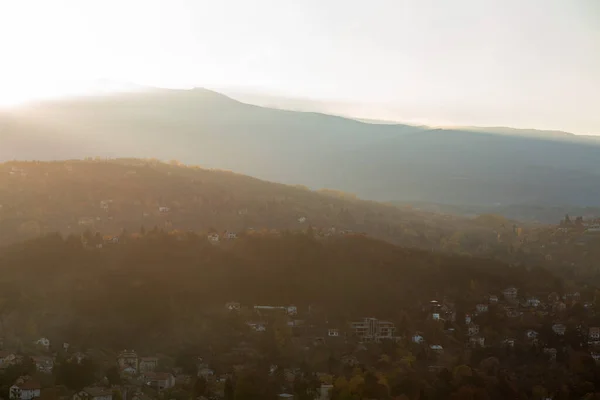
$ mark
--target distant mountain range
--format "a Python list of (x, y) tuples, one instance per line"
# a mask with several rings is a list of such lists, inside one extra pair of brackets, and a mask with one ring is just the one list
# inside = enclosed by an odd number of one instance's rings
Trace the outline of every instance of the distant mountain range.
[(588, 207), (600, 206), (600, 140), (562, 132), (470, 127), (445, 129), (387, 123), (369, 123), (348, 118), (312, 112), (290, 111), (246, 104), (206, 89), (180, 90), (153, 89), (145, 91), (44, 102), (23, 108), (0, 112), (0, 160), (23, 159), (43, 160), (77, 158), (86, 156), (133, 157), (155, 157), (165, 160), (174, 159), (211, 168), (227, 169), (277, 182), (306, 185), (313, 188), (327, 187), (354, 193), (363, 198), (382, 201), (421, 202), (453, 205), (498, 206), (526, 204)]

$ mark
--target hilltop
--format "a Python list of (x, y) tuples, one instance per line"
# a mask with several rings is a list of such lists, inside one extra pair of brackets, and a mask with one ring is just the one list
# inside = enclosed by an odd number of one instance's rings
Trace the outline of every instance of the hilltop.
[(116, 160), (100, 160), (48, 162), (11, 162), (0, 165), (0, 242), (6, 242), (30, 238), (49, 232), (78, 233), (88, 230), (105, 234), (119, 234), (124, 230), (136, 233), (140, 228), (202, 232), (217, 231), (241, 232), (248, 230), (306, 231), (309, 227), (319, 234), (332, 235), (347, 232), (362, 233), (411, 247), (440, 248), (443, 238), (450, 235), (461, 225), (470, 226), (470, 220), (415, 211), (358, 199), (355, 195), (331, 190), (312, 191), (303, 186), (291, 186), (268, 182), (231, 172), (183, 165), (177, 162), (163, 163), (156, 160), (120, 159)]
[[(562, 206), (561, 211), (570, 207), (597, 207), (600, 192), (600, 141), (551, 131), (513, 130), (502, 128), (467, 128), (437, 129), (398, 124), (375, 124), (319, 113), (281, 110), (246, 104), (205, 89), (183, 90), (154, 89), (142, 92), (95, 96), (42, 103), (0, 113), (0, 160), (23, 159), (47, 160), (97, 156), (173, 159), (210, 168), (226, 169), (281, 183), (306, 185), (311, 188), (329, 187), (356, 194), (362, 198), (380, 201), (414, 202), (479, 207), (499, 206), (500, 210), (516, 206), (535, 204), (542, 207)], [(551, 211), (545, 222), (555, 222), (563, 215)]]

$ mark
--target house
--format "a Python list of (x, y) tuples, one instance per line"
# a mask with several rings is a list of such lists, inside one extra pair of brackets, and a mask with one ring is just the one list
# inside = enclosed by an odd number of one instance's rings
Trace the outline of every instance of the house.
[(483, 313), (488, 312), (489, 308), (488, 304), (485, 304), (481, 303), (476, 305), (476, 309), (477, 313)]
[(562, 312), (566, 311), (567, 306), (566, 305), (564, 302), (560, 301), (557, 302), (553, 304), (553, 311), (556, 312)]
[(207, 237), (208, 241), (212, 243), (218, 243), (220, 238), (218, 233), (209, 233)]
[(41, 385), (36, 381), (27, 376), (19, 378), (9, 389), (9, 398), (12, 400), (29, 400), (40, 397), (41, 391)]
[(247, 322), (247, 325), (256, 332), (265, 332), (266, 330), (266, 324), (261, 322)]
[(210, 378), (210, 377), (214, 376), (215, 372), (213, 369), (206, 367), (204, 367), (199, 369), (197, 375), (206, 379)]
[(307, 218), (303, 216), (301, 217), (299, 217), (298, 220), (299, 223), (302, 223), (306, 222)]
[(469, 344), (473, 347), (484, 347), (485, 345), (485, 338), (477, 335), (478, 336), (473, 336), (469, 338)]
[(431, 345), (430, 346), (430, 350), (436, 353), (443, 353), (443, 347), (441, 345), (433, 344)]
[(142, 377), (143, 381), (146, 385), (154, 388), (159, 390), (163, 390), (172, 388), (175, 384), (175, 378), (172, 373), (158, 372), (147, 372)]
[(525, 302), (524, 305), (526, 307), (536, 307), (540, 306), (541, 302), (540, 300), (535, 297), (528, 297)]
[(424, 342), (424, 338), (421, 334), (417, 333), (412, 336), (412, 342), (415, 343), (420, 344)]
[(50, 346), (50, 340), (47, 338), (43, 337), (34, 342), (36, 345), (44, 348), (45, 350), (49, 350)]
[(554, 292), (553, 292), (548, 295), (548, 302), (551, 304), (558, 303), (556, 302), (560, 301), (560, 296), (558, 293)]
[(518, 289), (514, 287), (511, 286), (503, 290), (503, 295), (506, 300), (511, 301), (516, 299), (518, 295)]
[(54, 361), (52, 357), (44, 356), (35, 356), (31, 358), (36, 367), (36, 369), (40, 372), (48, 374), (51, 374), (53, 370), (54, 365)]
[(598, 327), (590, 327), (588, 331), (588, 340), (592, 341), (596, 341), (600, 340), (600, 328)]
[(564, 335), (566, 331), (566, 326), (563, 324), (559, 323), (552, 325), (552, 329), (556, 335)]
[(66, 342), (64, 342), (63, 345), (63, 350), (64, 352), (68, 352), (69, 348), (70, 348), (70, 344)]
[(526, 338), (530, 340), (536, 339), (538, 336), (538, 332), (534, 330), (530, 329), (525, 332), (525, 334)]
[(294, 400), (294, 395), (292, 394), (284, 393), (280, 393), (282, 394), (278, 394), (278, 400)]
[(334, 328), (330, 328), (329, 330), (328, 328), (328, 336), (331, 337), (339, 337), (340, 335), (339, 329)]
[(113, 395), (112, 390), (107, 388), (101, 387), (87, 387), (82, 390), (78, 392), (73, 395), (73, 400), (112, 400)]
[(170, 208), (166, 206), (161, 206), (159, 207), (159, 211), (161, 214), (165, 214), (170, 212)]
[(287, 314), (291, 316), (293, 315), (297, 315), (298, 311), (296, 306), (292, 305), (288, 306), (287, 305), (286, 310)]
[(438, 312), (433, 312), (431, 315), (432, 319), (435, 320), (440, 320), (440, 313)]
[(600, 353), (596, 352), (590, 352), (591, 357), (592, 357), (597, 364), (600, 363)]
[(157, 369), (158, 365), (158, 361), (159, 361), (157, 357), (141, 357), (139, 360), (139, 369), (140, 373), (151, 372), (155, 371)]
[(227, 302), (225, 306), (227, 310), (232, 311), (239, 311), (241, 308), (241, 306), (239, 302)]
[(503, 340), (503, 345), (507, 347), (511, 347), (511, 348), (515, 346), (515, 339), (509, 338)]
[(340, 360), (343, 365), (353, 367), (354, 367), (360, 364), (359, 363), (358, 359), (355, 356), (351, 355), (344, 355), (346, 356), (342, 356), (341, 360)]
[(132, 350), (124, 350), (118, 355), (117, 362), (121, 370), (124, 372), (127, 370), (131, 371), (132, 368), (135, 374), (139, 369), (139, 360), (138, 356), (136, 352)]
[(333, 384), (321, 384), (321, 385), (317, 390), (317, 396), (314, 400), (330, 400), (332, 395), (333, 388)]
[(490, 295), (488, 299), (489, 303), (492, 304), (497, 304), (499, 300), (497, 295)]
[(18, 364), (19, 362), (19, 356), (12, 352), (8, 351), (0, 351), (0, 367), (4, 368), (9, 366)]
[(548, 355), (550, 360), (552, 361), (556, 360), (557, 354), (557, 349), (555, 348), (543, 348), (543, 353)]
[(237, 233), (233, 232), (226, 231), (224, 235), (224, 238), (228, 240), (232, 240), (237, 239)]
[(78, 220), (78, 225), (83, 226), (93, 226), (95, 222), (95, 219), (92, 217), (80, 217)]
[(577, 302), (581, 300), (581, 297), (580, 292), (570, 292), (563, 296), (563, 300), (569, 301), (572, 302)]
[(395, 331), (395, 326), (392, 322), (379, 320), (375, 318), (365, 318), (361, 321), (351, 323), (351, 328), (356, 336), (363, 342), (378, 342), (383, 339), (392, 339)]
[(474, 323), (470, 323), (468, 327), (468, 335), (471, 336), (477, 335), (479, 333), (480, 329), (479, 325), (478, 325)]
[(472, 322), (472, 318), (470, 314), (465, 314), (465, 324), (468, 325)]

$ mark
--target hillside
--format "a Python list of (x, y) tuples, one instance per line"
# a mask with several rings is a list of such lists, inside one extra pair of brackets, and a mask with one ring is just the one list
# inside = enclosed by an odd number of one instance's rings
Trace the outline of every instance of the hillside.
[[(226, 169), (281, 183), (301, 184), (314, 188), (329, 187), (356, 194), (363, 198), (382, 201), (406, 201), (475, 206), (537, 204), (541, 206), (598, 206), (600, 195), (600, 142), (563, 133), (536, 131), (519, 131), (502, 128), (435, 129), (393, 124), (371, 124), (345, 118), (316, 113), (279, 110), (245, 104), (208, 90), (157, 90), (48, 102), (0, 113), (0, 160), (21, 159), (49, 160), (81, 157), (82, 155), (119, 157), (128, 156), (174, 159), (211, 168)], [(554, 221), (562, 216), (553, 214)]]
[[(352, 195), (334, 191), (312, 191), (304, 187), (276, 184), (225, 171), (210, 170), (173, 163), (167, 164), (152, 160), (120, 159), (116, 160), (49, 162), (11, 162), (0, 165), (0, 242), (7, 242), (34, 237), (40, 234), (57, 231), (64, 234), (79, 233), (88, 230), (105, 234), (120, 234), (124, 229), (135, 233), (142, 227), (184, 231), (207, 232), (212, 230), (238, 232), (249, 230), (307, 230), (309, 226), (320, 233), (330, 235), (348, 231), (366, 234), (410, 247), (439, 248), (444, 239), (460, 227), (473, 225), (471, 221), (442, 215), (414, 211), (357, 199)], [(486, 234), (496, 237), (491, 229)]]
[[(359, 236), (318, 241), (306, 234), (266, 235), (249, 235), (232, 242), (229, 246), (213, 246), (204, 238), (193, 235), (175, 235), (158, 232), (148, 232), (144, 235), (123, 235), (119, 244), (108, 245), (101, 249), (83, 247), (79, 236), (61, 237), (52, 235), (0, 249), (0, 272), (2, 335), (6, 340), (33, 340), (38, 335), (46, 335), (53, 340), (67, 341), (78, 346), (124, 348), (149, 346), (157, 352), (182, 343), (216, 342), (232, 336), (241, 327), (217, 315), (228, 301), (238, 301), (245, 305), (264, 304), (294, 304), (305, 314), (310, 306), (338, 319), (359, 317), (365, 315), (395, 319), (401, 316), (400, 308), (420, 312), (420, 306), (433, 298), (477, 298), (491, 292), (498, 292), (508, 285), (519, 285), (520, 290), (531, 293), (552, 288), (558, 281), (554, 275), (539, 269), (510, 268), (498, 262), (466, 257), (442, 256), (426, 252), (406, 249)], [(210, 320), (211, 331), (205, 327)]]

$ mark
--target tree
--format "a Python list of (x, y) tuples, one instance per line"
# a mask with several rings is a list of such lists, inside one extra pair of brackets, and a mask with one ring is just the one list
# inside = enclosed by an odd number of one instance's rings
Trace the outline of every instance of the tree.
[(122, 381), (119, 372), (118, 368), (116, 366), (112, 366), (107, 369), (106, 373), (106, 377), (111, 385), (121, 385)]
[(193, 398), (195, 399), (199, 397), (204, 396), (206, 395), (208, 386), (205, 378), (201, 376), (197, 378), (194, 384), (193, 389)]

